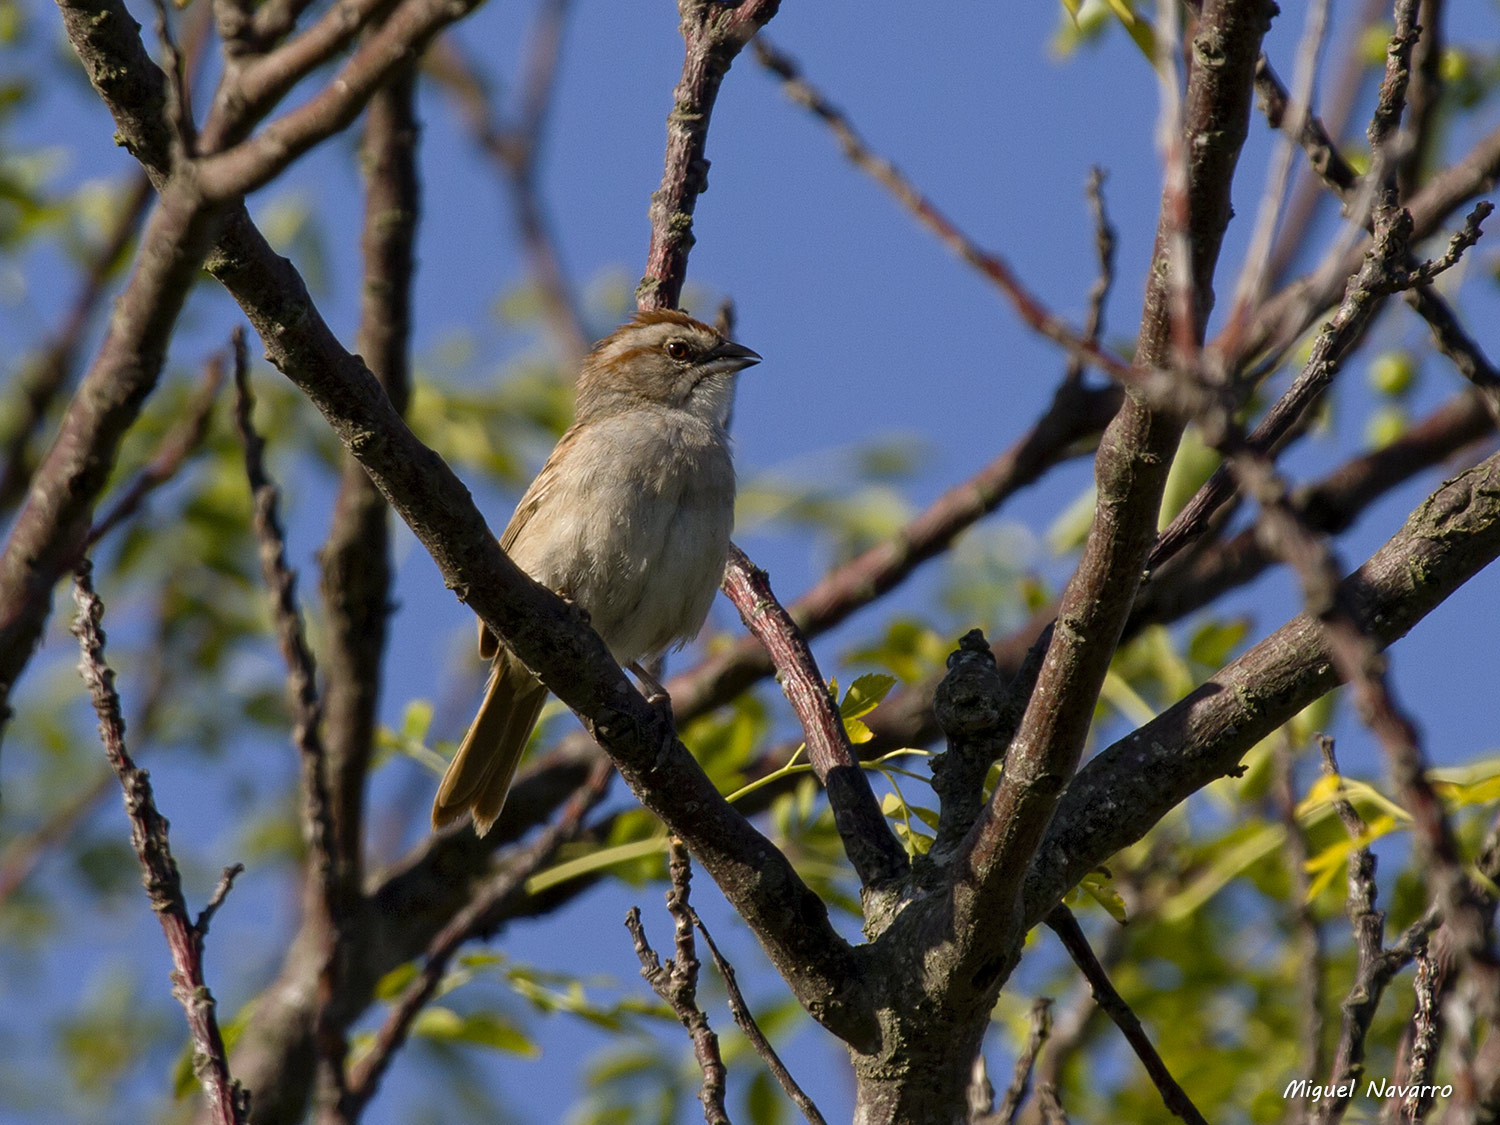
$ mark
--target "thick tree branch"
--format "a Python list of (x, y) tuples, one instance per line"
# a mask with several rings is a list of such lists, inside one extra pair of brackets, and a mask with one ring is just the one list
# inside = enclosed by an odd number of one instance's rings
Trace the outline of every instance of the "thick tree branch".
[(357, 51), (322, 90), (306, 102), (265, 126), (260, 132), (230, 149), (200, 158), (199, 179), (206, 197), (228, 203), (267, 183), (305, 152), (353, 123), (375, 93), (419, 57), (428, 43), (444, 28), (469, 14), (480, 0), (403, 0), (363, 42)]

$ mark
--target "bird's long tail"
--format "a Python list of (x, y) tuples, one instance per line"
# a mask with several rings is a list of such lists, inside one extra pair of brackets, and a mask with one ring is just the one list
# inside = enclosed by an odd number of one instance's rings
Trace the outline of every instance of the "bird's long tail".
[(442, 828), (460, 819), (466, 813), (471, 813), (476, 833), (483, 837), (498, 818), (529, 737), (547, 695), (546, 688), (503, 648), (496, 656), (481, 705), (439, 787), (432, 813), (433, 828)]

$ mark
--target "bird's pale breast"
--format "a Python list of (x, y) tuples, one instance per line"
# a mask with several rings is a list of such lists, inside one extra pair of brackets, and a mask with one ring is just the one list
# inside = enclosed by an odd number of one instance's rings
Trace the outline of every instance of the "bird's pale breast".
[(722, 577), (733, 516), (734, 476), (727, 441), (722, 429), (682, 410), (654, 408), (613, 415), (581, 429), (567, 455), (569, 471), (557, 473), (551, 492), (511, 545), (513, 560), (540, 582), (563, 593), (589, 612), (591, 623), (622, 665), (690, 639), (702, 625)]

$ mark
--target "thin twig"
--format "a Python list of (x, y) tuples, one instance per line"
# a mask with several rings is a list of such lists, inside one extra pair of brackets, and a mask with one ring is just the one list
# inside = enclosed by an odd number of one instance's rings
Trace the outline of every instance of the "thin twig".
[(1402, 1106), (1404, 1119), (1413, 1122), (1420, 1121), (1432, 1103), (1432, 1095), (1425, 1091), (1430, 1082), (1437, 1060), (1441, 1023), (1441, 1017), (1435, 997), (1439, 968), (1429, 948), (1417, 952), (1414, 985), (1415, 1001), (1408, 1057), (1410, 1061), (1405, 1084), (1412, 1087)]
[(85, 560), (75, 572), (74, 596), (79, 612), (73, 630), (81, 646), (80, 670), (93, 700), (106, 755), (120, 781), (132, 830), (132, 843), (139, 859), (150, 904), (164, 930), (173, 964), (173, 994), (185, 1011), (193, 1044), (193, 1067), (206, 1096), (213, 1119), (221, 1125), (243, 1125), (249, 1118), (249, 1094), (231, 1076), (225, 1047), (215, 1015), (215, 1002), (202, 973), (204, 940), (210, 918), (227, 893), (240, 865), (227, 869), (217, 891), (197, 921), (190, 918), (181, 886), (180, 876), (168, 842), (168, 823), (157, 810), (147, 772), (136, 766), (126, 746), (119, 698), (114, 686), (114, 674), (104, 660), (103, 606), (91, 585), (92, 564)]
[(1071, 328), (1026, 287), (1010, 264), (998, 255), (983, 249), (969, 237), (892, 163), (871, 150), (844, 113), (803, 77), (800, 68), (791, 58), (772, 46), (764, 36), (757, 36), (754, 47), (758, 61), (781, 80), (787, 96), (822, 120), (836, 136), (847, 159), (883, 186), (955, 255), (979, 272), (999, 290), (1026, 326), (1062, 347), (1074, 361), (1091, 361), (1116, 380), (1129, 381), (1132, 377), (1129, 363)]
[[(1322, 1042), (1325, 957), (1321, 926), (1310, 899), (1311, 882), (1307, 867), (1309, 856), (1308, 842), (1296, 815), (1295, 756), (1290, 737), (1283, 733), (1276, 744), (1274, 756), (1275, 777), (1272, 797), (1286, 834), (1285, 867), (1291, 883), (1291, 902), (1287, 908), (1295, 935), (1301, 1045), (1300, 1074), (1321, 1074), (1324, 1068), (1321, 1046)], [(1306, 1098), (1298, 1093), (1294, 1099), (1298, 1119), (1306, 1119)]]
[(292, 740), (298, 750), (301, 767), (302, 833), (308, 852), (307, 873), (320, 916), (316, 923), (322, 948), (314, 1036), (325, 1103), (341, 1104), (347, 1043), (342, 1025), (334, 1016), (347, 945), (347, 931), (357, 890), (343, 885), (338, 877), (338, 844), (329, 785), (327, 752), (320, 733), (321, 711), (314, 659), (307, 643), (296, 593), (296, 573), (289, 567), (279, 512), (279, 490), (269, 476), (264, 465), (264, 442), (252, 425), (254, 399), (249, 385), (248, 356), (243, 328), (236, 327), (233, 338), (236, 422), (245, 446), (245, 462), (254, 508), (254, 527), (263, 577), (269, 591), (278, 642), (287, 670), (287, 696), (292, 715)]
[[(1354, 983), (1342, 1003), (1342, 1020), (1328, 1091), (1313, 1109), (1312, 1121), (1326, 1125), (1340, 1121), (1353, 1095), (1339, 1092), (1352, 1089), (1362, 1072), (1366, 1037), (1385, 988), (1395, 971), (1383, 950), (1384, 914), (1375, 908), (1378, 894), (1375, 882), (1377, 859), (1362, 842), (1350, 850), (1347, 866), (1348, 887), (1346, 908), (1354, 933), (1357, 961)], [(1340, 790), (1332, 805), (1352, 840), (1359, 841), (1366, 835), (1366, 825), (1355, 808)], [(1327, 776), (1339, 777), (1332, 738), (1319, 737), (1323, 771)]]
[(673, 837), (669, 846), (669, 869), (672, 885), (667, 895), (667, 908), (673, 919), (676, 956), (663, 965), (647, 939), (638, 907), (630, 907), (625, 923), (632, 936), (634, 947), (641, 964), (641, 974), (660, 998), (668, 1004), (689, 1033), (703, 1077), (699, 1095), (708, 1125), (727, 1125), (729, 1119), (724, 1104), (726, 1072), (717, 1038), (696, 998), (699, 965), (694, 948), (692, 909), (688, 901), (691, 875), (690, 859), (680, 841)]
[(1045, 1125), (1069, 1125), (1069, 1121), (1061, 1105), (1059, 1093), (1056, 1087), (1048, 1084), (1041, 1084), (1037, 1090), (1038, 1103), (1042, 1119)]
[(804, 636), (771, 591), (766, 573), (760, 570), (732, 543), (722, 588), (739, 611), (744, 623), (769, 654), (782, 686), (802, 726), (813, 768), (825, 787), (844, 848), (864, 887), (870, 889), (899, 880), (908, 870), (908, 861), (880, 807), (851, 747), (846, 728)]
[(1041, 997), (1034, 1002), (1030, 1014), (1030, 1029), (1026, 1045), (1017, 1057), (1011, 1081), (993, 1118), (982, 1118), (972, 1125), (1013, 1125), (1019, 1113), (1028, 1088), (1036, 1061), (1051, 1032), (1051, 998)]
[(1072, 913), (1065, 905), (1060, 904), (1046, 917), (1047, 924), (1057, 935), (1089, 983), (1096, 1001), (1117, 1025), (1142, 1063), (1169, 1111), (1191, 1125), (1206, 1125), (1206, 1121), (1167, 1069), (1131, 1008), (1114, 988)]
[(825, 1120), (813, 1102), (792, 1077), (782, 1061), (755, 1021), (738, 986), (734, 969), (723, 956), (694, 908), (688, 906), (688, 913), (708, 948), (712, 959), (724, 982), (733, 1018), (782, 1088), (797, 1106), (811, 1125), (825, 1125)]

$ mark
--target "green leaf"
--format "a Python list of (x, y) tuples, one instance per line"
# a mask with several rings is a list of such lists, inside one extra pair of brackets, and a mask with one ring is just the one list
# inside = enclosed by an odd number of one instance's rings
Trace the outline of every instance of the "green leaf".
[(1127, 910), (1123, 899), (1114, 888), (1110, 874), (1105, 869), (1098, 869), (1083, 877), (1079, 886), (1117, 922), (1123, 925), (1127, 922)]
[(424, 743), (434, 715), (434, 705), (430, 700), (417, 699), (408, 702), (403, 712), (400, 731), (403, 738), (418, 743)]
[(379, 1000), (390, 1001), (402, 994), (416, 978), (420, 971), (415, 961), (411, 961), (396, 967), (380, 978), (375, 987), (375, 995)]
[(856, 719), (870, 712), (884, 700), (897, 682), (896, 677), (879, 673), (868, 673), (858, 677), (850, 686), (839, 706), (841, 715), (847, 719)]
[(1205, 623), (1194, 632), (1189, 642), (1188, 651), (1189, 658), (1195, 663), (1213, 669), (1223, 666), (1248, 633), (1249, 621), (1246, 617), (1226, 620), (1213, 620)]
[(491, 1013), (482, 1012), (463, 1015), (443, 1006), (428, 1006), (416, 1017), (411, 1027), (412, 1034), (439, 1041), (467, 1043), (529, 1058), (538, 1058), (541, 1053), (539, 1046), (518, 1027)]

